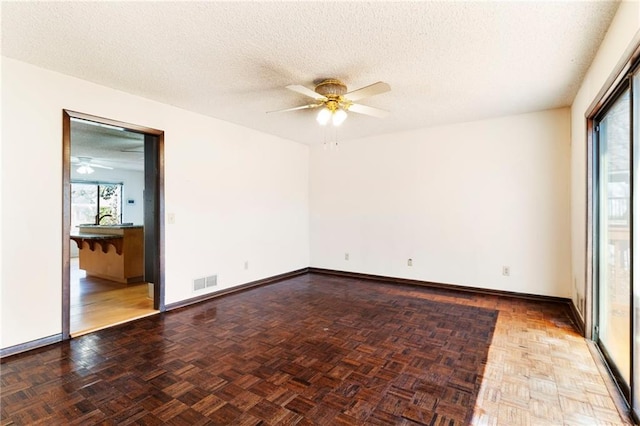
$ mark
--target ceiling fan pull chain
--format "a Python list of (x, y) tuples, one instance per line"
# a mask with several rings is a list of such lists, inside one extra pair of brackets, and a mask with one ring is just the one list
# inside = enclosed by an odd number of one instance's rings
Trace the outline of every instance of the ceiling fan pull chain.
[(334, 135), (333, 140), (333, 144), (332, 148), (337, 151), (338, 149), (338, 129), (337, 127), (333, 127)]
[(326, 150), (328, 149), (327, 134), (327, 129), (325, 126), (323, 134), (323, 149)]

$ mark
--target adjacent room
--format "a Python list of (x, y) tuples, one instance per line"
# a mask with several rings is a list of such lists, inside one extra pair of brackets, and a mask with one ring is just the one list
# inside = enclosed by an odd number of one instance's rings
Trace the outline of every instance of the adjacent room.
[(529, 1), (373, 2), (23, 2), (1, 1), (0, 298), (0, 416), (3, 424), (478, 424), (636, 424), (640, 414), (640, 282), (636, 283), (635, 181), (640, 145), (640, 1)]
[(145, 260), (144, 253), (144, 209), (143, 196), (145, 184), (144, 135), (117, 127), (74, 118), (70, 123), (70, 181), (66, 185), (70, 190), (70, 237), (72, 241), (69, 252), (69, 332), (74, 337), (109, 326), (156, 313), (153, 302), (153, 290), (144, 277)]

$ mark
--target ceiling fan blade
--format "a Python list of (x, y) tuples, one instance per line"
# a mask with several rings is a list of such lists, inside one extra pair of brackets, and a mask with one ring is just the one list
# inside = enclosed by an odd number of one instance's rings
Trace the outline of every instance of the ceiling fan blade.
[(380, 81), (364, 87), (355, 90), (344, 95), (345, 98), (351, 101), (357, 100), (369, 97), (387, 92), (391, 90), (390, 85), (386, 83)]
[(133, 146), (128, 148), (120, 149), (120, 152), (129, 153), (144, 153), (144, 145), (139, 145), (141, 146)]
[(354, 112), (358, 113), (372, 116), (380, 118), (386, 117), (390, 113), (384, 110), (364, 105), (358, 104), (351, 104), (348, 110), (350, 112)]
[(83, 166), (87, 166), (92, 167), (113, 170), (113, 167), (106, 166), (99, 164), (95, 163), (91, 157), (83, 157), (85, 156), (73, 157), (72, 155), (71, 159), (71, 163)]
[(321, 100), (325, 99), (325, 97), (306, 87), (301, 85), (287, 85), (286, 88), (317, 100)]
[(276, 113), (292, 111), (305, 109), (316, 108), (322, 105), (322, 103), (317, 103), (319, 104), (310, 104), (296, 107), (278, 110), (271, 111), (267, 111), (267, 113)]
[(104, 169), (113, 170), (113, 168), (111, 167), (106, 166), (98, 164), (91, 162), (93, 163), (87, 164), (87, 165), (91, 167), (99, 168)]

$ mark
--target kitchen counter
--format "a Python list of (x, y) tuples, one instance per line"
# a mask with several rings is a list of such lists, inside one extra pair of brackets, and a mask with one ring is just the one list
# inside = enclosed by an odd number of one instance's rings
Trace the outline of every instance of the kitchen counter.
[(110, 225), (103, 225), (85, 224), (79, 225), (79, 230), (85, 229), (89, 230), (94, 229), (128, 229), (143, 228), (143, 226), (141, 225), (136, 225), (125, 223), (124, 224)]
[(111, 225), (94, 225), (88, 224), (79, 226), (79, 232), (69, 236), (77, 245), (79, 249), (79, 268), (85, 270), (88, 276), (93, 276), (122, 283), (130, 283), (143, 281), (144, 267), (144, 226), (131, 224)]

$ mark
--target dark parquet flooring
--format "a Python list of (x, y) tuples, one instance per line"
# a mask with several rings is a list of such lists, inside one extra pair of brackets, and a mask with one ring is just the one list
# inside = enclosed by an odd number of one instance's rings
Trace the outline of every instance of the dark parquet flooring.
[(494, 309), (437, 301), (428, 296), (437, 290), (309, 274), (140, 320), (1, 360), (1, 424), (87, 424), (259, 425), (278, 424), (305, 425), (375, 424), (466, 425), (471, 419), (498, 313)]

